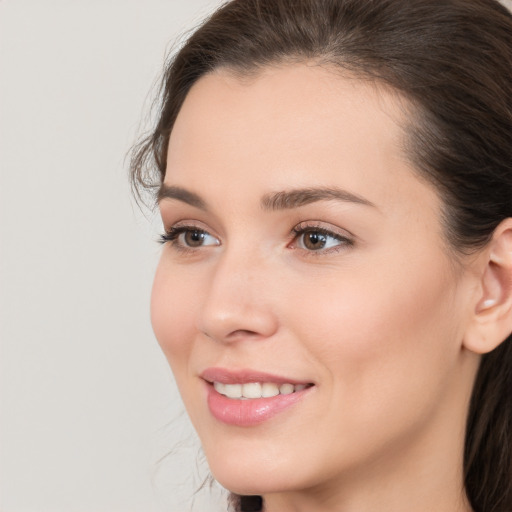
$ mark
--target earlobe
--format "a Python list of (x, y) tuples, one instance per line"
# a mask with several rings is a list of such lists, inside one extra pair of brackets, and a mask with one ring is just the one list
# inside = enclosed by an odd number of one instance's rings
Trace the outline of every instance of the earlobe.
[(465, 334), (464, 343), (465, 348), (475, 353), (482, 354), (492, 351), (511, 334), (512, 330), (512, 218), (508, 218), (497, 227), (492, 238), (484, 252), (485, 256), (480, 274), (480, 295), (476, 304), (472, 320)]

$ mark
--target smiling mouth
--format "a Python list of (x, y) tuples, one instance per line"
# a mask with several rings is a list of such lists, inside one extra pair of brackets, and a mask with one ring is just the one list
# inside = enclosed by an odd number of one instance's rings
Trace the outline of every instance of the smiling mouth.
[(239, 383), (231, 384), (214, 381), (213, 386), (218, 393), (230, 399), (247, 400), (254, 399), (269, 398), (281, 395), (288, 395), (302, 391), (307, 388), (313, 386), (313, 384), (295, 384), (287, 383), (279, 384), (271, 382), (259, 382)]
[(265, 422), (280, 414), (306, 399), (315, 384), (305, 381), (295, 381), (289, 377), (282, 377), (264, 372), (249, 370), (230, 370), (223, 368), (209, 368), (200, 375), (206, 386), (206, 401), (210, 412), (216, 420), (228, 425), (239, 427), (253, 427)]

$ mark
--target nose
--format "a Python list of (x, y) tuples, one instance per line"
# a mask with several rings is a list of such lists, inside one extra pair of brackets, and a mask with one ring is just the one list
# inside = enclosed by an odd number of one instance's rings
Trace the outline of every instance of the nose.
[(278, 330), (278, 324), (276, 311), (272, 304), (272, 284), (273, 280), (272, 271), (262, 258), (259, 259), (242, 254), (230, 254), (225, 253), (213, 265), (209, 275), (209, 279), (197, 319), (197, 328), (208, 337), (218, 342), (225, 343), (230, 343), (241, 340), (252, 339), (257, 340), (271, 337)]

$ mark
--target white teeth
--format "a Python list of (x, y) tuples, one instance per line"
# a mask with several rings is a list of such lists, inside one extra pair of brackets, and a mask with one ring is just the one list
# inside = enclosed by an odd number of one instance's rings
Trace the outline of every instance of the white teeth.
[(214, 388), (218, 393), (223, 394), (225, 393), (225, 384), (218, 382), (214, 382)]
[(224, 387), (224, 394), (229, 398), (241, 398), (242, 396), (242, 385), (240, 384), (225, 384)]
[(246, 398), (260, 398), (262, 395), (262, 385), (259, 383), (246, 383), (242, 385), (242, 396)]
[(279, 394), (279, 388), (277, 384), (271, 383), (263, 383), (262, 386), (262, 397), (266, 397), (264, 398), (276, 396)]
[(226, 384), (218, 382), (213, 382), (214, 389), (219, 393), (229, 398), (236, 399), (253, 399), (273, 397), (280, 394), (285, 395), (304, 390), (308, 385), (303, 384), (295, 385), (288, 383), (280, 385), (268, 382), (262, 383), (257, 382), (241, 384)]
[(279, 389), (280, 393), (280, 394), (285, 395), (290, 394), (294, 392), (294, 387), (292, 384), (284, 383), (286, 384), (282, 384)]

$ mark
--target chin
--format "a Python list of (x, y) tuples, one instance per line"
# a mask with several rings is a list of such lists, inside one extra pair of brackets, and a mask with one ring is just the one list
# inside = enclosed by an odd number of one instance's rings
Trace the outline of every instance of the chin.
[(213, 477), (226, 489), (236, 494), (243, 495), (264, 495), (273, 493), (290, 491), (301, 486), (289, 480), (291, 478), (281, 475), (277, 475), (273, 472), (269, 472), (264, 468), (259, 468), (253, 467), (251, 470), (245, 473), (233, 471), (231, 467), (228, 471), (218, 471), (212, 470)]
[[(311, 474), (304, 474), (312, 472), (307, 471), (309, 465), (302, 463), (293, 456), (283, 456), (282, 452), (278, 455), (268, 447), (255, 452), (249, 448), (229, 451), (224, 453), (209, 453), (205, 450), (206, 455), (210, 469), (215, 479), (225, 488), (232, 492), (242, 495), (261, 495), (273, 493), (290, 491), (297, 489), (310, 487), (313, 483)], [(299, 454), (295, 448), (294, 452)]]

